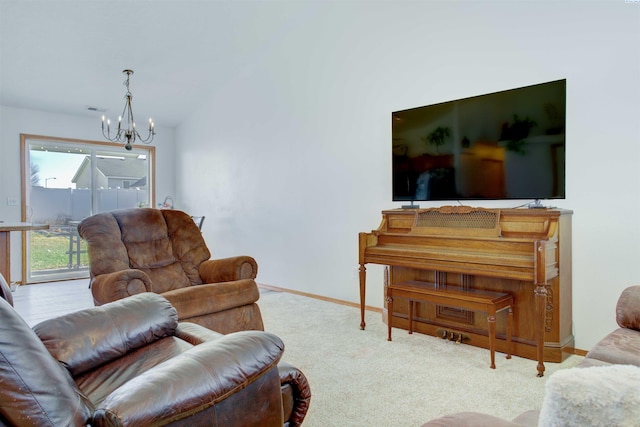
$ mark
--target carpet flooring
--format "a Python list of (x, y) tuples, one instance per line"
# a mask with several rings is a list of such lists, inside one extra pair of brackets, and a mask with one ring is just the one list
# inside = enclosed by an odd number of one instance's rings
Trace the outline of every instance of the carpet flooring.
[(517, 357), (507, 360), (502, 353), (496, 353), (496, 370), (489, 369), (489, 351), (416, 333), (409, 335), (404, 330), (394, 329), (392, 343), (386, 340), (387, 330), (380, 313), (368, 311), (366, 315), (367, 327), (365, 331), (360, 330), (359, 309), (288, 293), (271, 291), (262, 293), (259, 302), (266, 330), (279, 336), (285, 342), (285, 352), (282, 360), (300, 368), (308, 378), (312, 394), (310, 408), (303, 427), (354, 427), (421, 426), (424, 422), (442, 415), (462, 411), (479, 411), (510, 420), (528, 409), (539, 409), (542, 403), (546, 379), (555, 371), (576, 366), (584, 358), (573, 355), (561, 364), (545, 363), (546, 371), (544, 378), (536, 377), (536, 361)]

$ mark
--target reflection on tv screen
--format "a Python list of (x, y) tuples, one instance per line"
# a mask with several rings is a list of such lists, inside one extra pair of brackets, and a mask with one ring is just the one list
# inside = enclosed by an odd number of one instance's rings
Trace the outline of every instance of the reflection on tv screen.
[(552, 199), (565, 197), (565, 137), (566, 79), (405, 110), (392, 112), (392, 145), (393, 201), (488, 199)]

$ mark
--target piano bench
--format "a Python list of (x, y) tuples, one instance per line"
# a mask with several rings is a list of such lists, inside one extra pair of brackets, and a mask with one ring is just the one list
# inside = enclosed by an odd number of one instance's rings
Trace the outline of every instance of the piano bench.
[(507, 293), (470, 289), (452, 286), (437, 286), (433, 283), (418, 281), (407, 281), (394, 284), (389, 284), (386, 288), (386, 298), (388, 306), (388, 341), (392, 341), (393, 298), (409, 298), (409, 333), (413, 333), (413, 315), (414, 301), (420, 301), (462, 309), (487, 313), (489, 340), (491, 363), (490, 368), (495, 369), (495, 334), (496, 312), (503, 310), (508, 310), (506, 335), (507, 345), (507, 359), (511, 359), (512, 346), (513, 312), (514, 299), (512, 295)]

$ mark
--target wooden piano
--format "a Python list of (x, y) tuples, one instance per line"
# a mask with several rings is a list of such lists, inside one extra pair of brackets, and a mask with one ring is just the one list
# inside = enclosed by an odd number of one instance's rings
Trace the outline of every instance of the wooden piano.
[[(445, 206), (440, 208), (420, 209), (399, 209), (383, 211), (381, 225), (371, 233), (359, 233), (361, 329), (365, 328), (366, 263), (385, 264), (385, 286), (412, 280), (428, 282), (443, 287), (450, 285), (458, 287), (510, 293), (514, 298), (513, 354), (538, 361), (538, 377), (544, 374), (544, 361), (560, 362), (573, 353), (571, 282), (571, 211), (551, 209), (487, 209), (464, 206)], [(429, 304), (415, 304), (419, 307), (414, 313), (414, 331), (432, 335), (441, 335), (443, 331), (455, 331), (472, 345), (488, 348), (486, 318), (464, 310)], [(408, 329), (408, 301), (393, 303), (393, 327)], [(497, 351), (506, 352), (503, 343), (499, 341)], [(498, 328), (498, 337), (505, 336), (505, 331)]]

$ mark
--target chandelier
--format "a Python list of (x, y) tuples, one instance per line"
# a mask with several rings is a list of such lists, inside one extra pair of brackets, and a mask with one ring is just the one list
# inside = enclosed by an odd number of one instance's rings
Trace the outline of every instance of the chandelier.
[[(102, 132), (104, 137), (109, 141), (116, 142), (125, 143), (125, 150), (132, 150), (132, 146), (137, 140), (146, 144), (151, 143), (155, 134), (154, 124), (151, 118), (149, 118), (148, 125), (148, 134), (145, 139), (141, 136), (136, 127), (131, 104), (132, 96), (129, 87), (130, 76), (133, 74), (133, 70), (125, 69), (122, 73), (127, 75), (124, 84), (127, 90), (125, 96), (125, 103), (122, 115), (118, 119), (117, 131), (112, 137), (110, 129), (110, 120), (106, 119), (106, 127), (105, 124), (105, 115), (102, 116)], [(123, 119), (125, 122), (123, 125)]]

